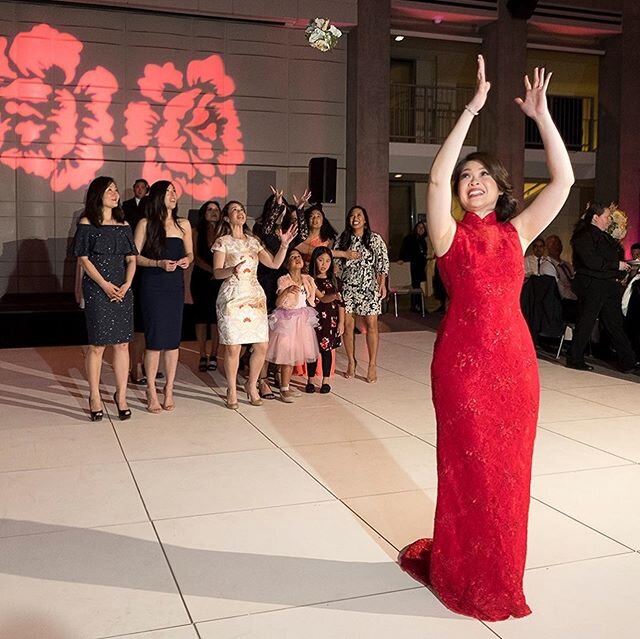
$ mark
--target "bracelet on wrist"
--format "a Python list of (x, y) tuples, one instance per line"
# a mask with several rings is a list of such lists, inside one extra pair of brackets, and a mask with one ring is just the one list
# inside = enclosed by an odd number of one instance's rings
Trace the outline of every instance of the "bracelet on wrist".
[(472, 108), (467, 104), (464, 108), (467, 111), (475, 117), (479, 115), (479, 111), (477, 111)]

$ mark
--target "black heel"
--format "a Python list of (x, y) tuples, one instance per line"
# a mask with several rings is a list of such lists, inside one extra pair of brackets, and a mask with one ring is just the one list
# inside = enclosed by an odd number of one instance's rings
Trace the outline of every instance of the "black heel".
[[(121, 410), (118, 404), (117, 399), (117, 391), (113, 394), (113, 399), (117, 409), (119, 419), (122, 421), (128, 420), (131, 416), (131, 410), (129, 409)], [(100, 419), (103, 418), (101, 414)]]
[(103, 410), (93, 411), (90, 410), (90, 418), (92, 422), (97, 422), (102, 420), (103, 418)]

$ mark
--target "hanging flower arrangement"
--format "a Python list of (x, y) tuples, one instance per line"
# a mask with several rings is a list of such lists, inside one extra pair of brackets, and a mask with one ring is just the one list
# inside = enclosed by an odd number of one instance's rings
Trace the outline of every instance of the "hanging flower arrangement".
[(628, 217), (626, 213), (618, 208), (616, 203), (611, 203), (609, 207), (611, 214), (611, 221), (606, 231), (615, 239), (619, 241), (623, 240), (627, 233), (628, 221)]
[(331, 24), (329, 18), (313, 18), (305, 30), (306, 37), (311, 46), (323, 52), (333, 49), (337, 44), (342, 33), (338, 28)]

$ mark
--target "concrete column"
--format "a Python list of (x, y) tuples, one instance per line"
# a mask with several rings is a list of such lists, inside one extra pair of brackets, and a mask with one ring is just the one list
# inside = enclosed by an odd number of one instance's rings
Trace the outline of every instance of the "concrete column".
[(498, 0), (498, 19), (481, 30), (483, 40), (482, 51), (486, 62), (487, 78), (492, 84), (488, 99), (480, 117), (480, 127), (479, 150), (488, 152), (496, 156), (505, 166), (510, 176), (514, 189), (514, 195), (522, 205), (524, 180), (524, 144), (525, 116), (514, 102), (514, 98), (524, 95), (523, 77), (526, 72), (526, 52), (527, 32), (526, 21), (512, 18), (506, 6), (506, 0)]
[(390, 88), (390, 0), (358, 0), (357, 27), (348, 33), (347, 92), (347, 176), (346, 185), (347, 209), (356, 203), (367, 209), (372, 229), (379, 233), (387, 240), (389, 224), (389, 132)]
[(607, 203), (612, 200), (617, 201), (619, 205), (629, 216), (629, 231), (625, 240), (627, 248), (634, 242), (640, 241), (640, 129), (637, 106), (640, 102), (640, 83), (637, 78), (640, 65), (640, 5), (634, 0), (623, 0), (623, 34), (611, 39), (605, 45), (606, 54), (601, 60), (599, 80), (598, 143), (596, 167), (596, 199)]

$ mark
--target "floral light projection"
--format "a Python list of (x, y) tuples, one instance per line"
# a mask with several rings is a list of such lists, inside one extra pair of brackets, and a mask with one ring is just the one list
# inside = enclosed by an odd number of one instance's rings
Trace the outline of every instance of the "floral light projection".
[(229, 97), (235, 90), (235, 83), (225, 72), (222, 60), (217, 54), (202, 60), (194, 60), (189, 63), (185, 75), (170, 62), (163, 65), (150, 64), (145, 67), (144, 76), (138, 80), (140, 92), (148, 100), (129, 103), (125, 112), (127, 135), (122, 139), (128, 150), (145, 148), (144, 178), (151, 182), (160, 179), (172, 180), (177, 190), (191, 194), (195, 200), (205, 200), (215, 196), (226, 196), (226, 188), (222, 176), (235, 173), (236, 166), (245, 160), (238, 118), (233, 102)]
[(104, 162), (103, 144), (113, 143), (113, 120), (109, 113), (112, 96), (118, 89), (117, 81), (109, 71), (99, 66), (80, 74), (82, 43), (73, 36), (59, 31), (47, 25), (42, 24), (15, 36), (7, 54), (7, 39), (0, 37), (0, 162), (48, 180), (53, 191), (82, 188), (93, 178)]
[(104, 164), (104, 146), (114, 144), (114, 117), (124, 121), (126, 134), (120, 142), (129, 150), (144, 149), (143, 177), (152, 182), (161, 179), (171, 180), (178, 191), (187, 193), (200, 200), (227, 196), (224, 176), (235, 173), (237, 165), (245, 161), (239, 121), (231, 96), (235, 89), (234, 81), (225, 73), (222, 59), (216, 55), (189, 62), (185, 74), (171, 63), (146, 65), (143, 75), (137, 82), (141, 97), (122, 107), (111, 102), (120, 87), (114, 75), (104, 67), (84, 68), (82, 62), (83, 43), (71, 34), (62, 32), (45, 23), (16, 35), (11, 43), (0, 36), (0, 162), (12, 168), (46, 179), (54, 192), (83, 189), (100, 171)]

